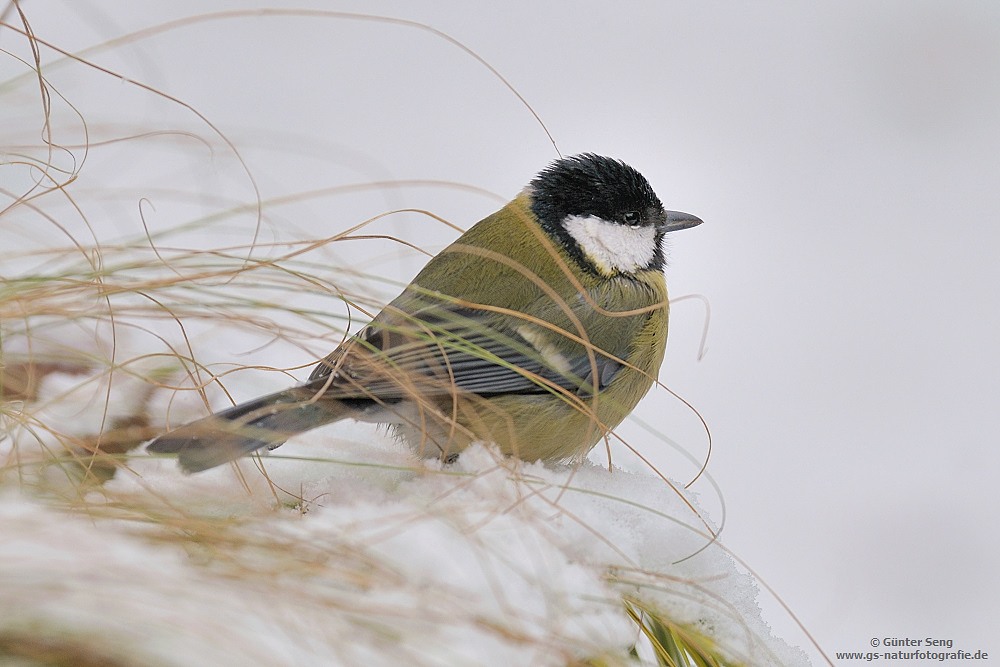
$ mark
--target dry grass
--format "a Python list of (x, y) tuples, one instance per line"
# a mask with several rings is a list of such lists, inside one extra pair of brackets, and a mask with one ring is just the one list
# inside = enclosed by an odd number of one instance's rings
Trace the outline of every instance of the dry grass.
[[(402, 286), (356, 266), (331, 263), (330, 248), (364, 239), (408, 246), (374, 227), (381, 215), (322, 238), (283, 238), (276, 226), (282, 206), (381, 186), (377, 183), (263, 199), (236, 146), (206, 118), (183, 102), (135, 81), (148, 95), (195, 112), (195, 127), (102, 128), (93, 138), (85, 117), (47, 80), (47, 68), (76, 67), (114, 76), (88, 59), (92, 53), (61, 53), (32, 38), (30, 24), (16, 3), (4, 26), (21, 36), (20, 50), (2, 56), (21, 63), (23, 74), (0, 85), (0, 100), (38, 112), (17, 143), (6, 147), (1, 166), (13, 188), (0, 193), (0, 233), (12, 241), (0, 250), (0, 491), (15, 489), (37, 506), (41, 523), (58, 515), (87, 518), (94, 540), (76, 523), (66, 524), (68, 548), (81, 548), (82, 572), (11, 589), (27, 609), (46, 588), (96, 599), (80, 605), (84, 611), (108, 606), (108, 621), (143, 613), (145, 622), (180, 623), (165, 612), (132, 612), (124, 601), (140, 586), (153, 602), (170, 600), (171, 585), (201, 586), (185, 604), (206, 610), (223, 598), (218, 630), (232, 629), (240, 613), (281, 624), (290, 642), (342, 645), (356, 636), (385, 659), (417, 665), (427, 656), (399, 639), (446, 626), (475, 640), (530, 646), (566, 664), (733, 665), (734, 645), (723, 650), (709, 637), (714, 627), (669, 618), (670, 601), (704, 607), (706, 615), (746, 629), (745, 655), (770, 655), (762, 639), (740, 617), (745, 607), (729, 604), (706, 582), (679, 572), (650, 570), (566, 502), (573, 496), (656, 515), (659, 509), (575, 485), (572, 469), (557, 484), (495, 455), (465, 469), (442, 468), (387, 449), (373, 457), (290, 454), (297, 471), (327, 466), (295, 488), (295, 475), (271, 474), (281, 456), (233, 468), (224, 489), (209, 488), (218, 481), (165, 480), (138, 451), (141, 444), (164, 429), (226, 403), (246, 385), (282, 387), (378, 311), (385, 297)], [(465, 605), (461, 595), (429, 595), (427, 609), (390, 603), (392, 587), (411, 594), (422, 586), (377, 548), (416, 526), (436, 526), (477, 539), (477, 531), (513, 515), (548, 536), (555, 515), (618, 559), (601, 574), (608, 612), (634, 623), (634, 645), (616, 653), (547, 631), (531, 626), (532, 609), (505, 626)], [(133, 664), (138, 660), (172, 664), (154, 648), (129, 646), (124, 634), (87, 634), (94, 623), (71, 626), (33, 622), (0, 624), (0, 659), (26, 664)], [(190, 191), (159, 180), (127, 190), (90, 180), (83, 166), (124, 145), (131, 155), (164, 151), (224, 156), (251, 197)], [(366, 483), (389, 490), (427, 478), (448, 479), (448, 490), (431, 499), (393, 504), (396, 512), (306, 527), (305, 516), (326, 506), (335, 490), (317, 482), (332, 469), (339, 484)], [(664, 484), (663, 494), (681, 498), (681, 516), (657, 518), (680, 526), (688, 545), (677, 552), (687, 557), (706, 547), (720, 554), (710, 527), (683, 493)], [(102, 545), (145, 553), (186, 554), (185, 574), (176, 579), (142, 579), (130, 558), (100, 551)], [(136, 195), (192, 206), (192, 212), (167, 226), (146, 224), (151, 210)], [(472, 491), (477, 500), (505, 498), (507, 503), (473, 510), (448, 502)], [(172, 29), (167, 25), (101, 45), (98, 50), (114, 49)], [(224, 236), (236, 228), (240, 242), (198, 247), (191, 240)], [(121, 201), (139, 205), (107, 231), (106, 210), (122, 213)], [(247, 364), (248, 357), (289, 359), (288, 365)], [(44, 552), (50, 545), (25, 528), (26, 541)], [(489, 542), (485, 536), (471, 554), (489, 559)], [(446, 223), (427, 211), (416, 211), (433, 225)], [(53, 556), (49, 577), (64, 566)], [(344, 648), (345, 663), (361, 656)], [(412, 24), (456, 44), (435, 29)], [(506, 582), (495, 581), (499, 601)], [(286, 613), (302, 624), (279, 619)]]

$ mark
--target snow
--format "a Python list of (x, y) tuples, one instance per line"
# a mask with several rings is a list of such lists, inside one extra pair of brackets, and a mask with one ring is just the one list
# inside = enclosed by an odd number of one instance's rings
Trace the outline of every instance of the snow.
[[(190, 476), (181, 473), (173, 460), (135, 453), (113, 478), (78, 502), (65, 503), (49, 481), (0, 498), (0, 609), (0, 634), (71, 643), (98, 654), (145, 664), (334, 664), (399, 665), (505, 664), (560, 665), (594, 656), (625, 656), (639, 633), (624, 611), (622, 595), (629, 595), (708, 635), (728, 653), (752, 664), (808, 664), (803, 654), (771, 636), (756, 604), (757, 587), (717, 543), (706, 548), (706, 527), (690, 508), (698, 499), (652, 475), (603, 468), (589, 462), (576, 465), (529, 464), (500, 457), (490, 447), (475, 445), (450, 465), (420, 459), (375, 426), (344, 422), (298, 436), (272, 454)], [(52, 425), (71, 432), (74, 403), (88, 400), (65, 390), (71, 379), (54, 373), (43, 382), (41, 396), (60, 395), (66, 423)], [(32, 460), (32, 438), (23, 432), (0, 445), (0, 461)]]

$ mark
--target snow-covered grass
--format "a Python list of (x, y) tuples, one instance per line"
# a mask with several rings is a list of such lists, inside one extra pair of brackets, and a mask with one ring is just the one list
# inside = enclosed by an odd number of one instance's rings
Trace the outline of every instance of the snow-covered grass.
[[(0, 609), (0, 654), (37, 659), (65, 654), (124, 664), (579, 664), (657, 663), (653, 638), (661, 642), (661, 665), (682, 650), (727, 664), (802, 664), (802, 655), (770, 636), (758, 613), (755, 583), (711, 537), (714, 527), (696, 510), (698, 498), (654, 475), (583, 464), (529, 464), (501, 457), (487, 446), (475, 446), (450, 465), (422, 459), (375, 426), (343, 422), (296, 437), (269, 455), (191, 476), (182, 475), (173, 460), (146, 456), (137, 445), (161, 428), (166, 415), (177, 422), (204, 413), (200, 392), (175, 388), (192, 377), (190, 360), (139, 351), (152, 332), (150, 312), (140, 312), (134, 330), (147, 336), (120, 336), (113, 347), (100, 338), (107, 321), (67, 301), (65, 279), (35, 280), (30, 309), (12, 289), (0, 307), (38, 313), (5, 321), (4, 363), (21, 377), (5, 373), (4, 438), (0, 443)], [(99, 283), (78, 282), (81, 305), (88, 293), (116, 282), (107, 274)], [(118, 329), (128, 330), (129, 310), (112, 308)], [(273, 383), (288, 381), (284, 372), (257, 375)], [(226, 356), (225, 336), (219, 336), (213, 356)], [(55, 316), (47, 297), (61, 301), (62, 318)], [(242, 392), (266, 391), (269, 383)]]
[[(174, 461), (147, 456), (140, 445), (164, 429), (240, 399), (285, 386), (368, 317), (400, 284), (324, 252), (364, 232), (364, 217), (321, 239), (280, 228), (277, 199), (232, 197), (222, 186), (206, 195), (199, 159), (207, 146), (212, 173), (247, 175), (234, 146), (203, 119), (165, 132), (179, 142), (163, 148), (159, 129), (87, 125), (50, 81), (37, 76), (49, 52), (19, 60), (24, 72), (0, 88), (8, 109), (34, 109), (39, 88), (45, 91), (29, 129), (3, 150), (4, 204), (0, 212), (0, 519), (0, 663), (82, 665), (341, 664), (345, 665), (806, 664), (804, 654), (772, 636), (759, 614), (756, 582), (713, 536), (717, 529), (694, 494), (654, 473), (581, 463), (566, 465), (518, 462), (477, 444), (452, 464), (422, 460), (378, 428), (344, 422), (294, 438), (274, 453), (192, 476), (181, 475)], [(154, 162), (168, 173), (134, 167)], [(123, 170), (138, 183), (121, 185)], [(155, 191), (158, 211), (144, 198)]]
[[(641, 607), (698, 637), (709, 638), (720, 654), (745, 664), (797, 664), (800, 656), (769, 636), (755, 605), (756, 587), (722, 550), (711, 547), (694, 555), (707, 540), (680, 496), (655, 477), (592, 466), (547, 466), (499, 459), (485, 446), (466, 451), (453, 466), (417, 461), (402, 446), (363, 427), (339, 425), (296, 438), (277, 456), (261, 459), (266, 476), (251, 461), (188, 478), (172, 462), (134, 455), (110, 481), (79, 496), (53, 481), (24, 494), (5, 493), (0, 512), (2, 578), (0, 636), (41, 645), (72, 643), (121, 661), (149, 664), (222, 664), (224, 656), (250, 664), (570, 664), (584, 659), (626, 664), (633, 645), (646, 660), (652, 660), (627, 612)], [(20, 445), (22, 480), (27, 465)]]
[(357, 304), (363, 297), (332, 289), (303, 259), (288, 255), (248, 264), (237, 250), (150, 250), (139, 245), (95, 246), (46, 252), (55, 258), (4, 282), (0, 303), (3, 324), (0, 465), (0, 609), (0, 654), (26, 658), (137, 664), (449, 664), (699, 664), (699, 654), (723, 664), (802, 664), (802, 655), (771, 636), (759, 616), (754, 582), (712, 537), (716, 527), (698, 510), (698, 497), (656, 475), (583, 463), (573, 465), (529, 464), (501, 457), (487, 446), (476, 446), (450, 465), (424, 460), (374, 426), (343, 422), (294, 438), (272, 454), (186, 477), (172, 459), (147, 456), (140, 444), (165, 428), (229, 403), (231, 393), (244, 399), (291, 383), (297, 369), (253, 368), (231, 362), (263, 341), (305, 354), (310, 345), (334, 345), (343, 335), (345, 316), (294, 305), (299, 297), (332, 292)]

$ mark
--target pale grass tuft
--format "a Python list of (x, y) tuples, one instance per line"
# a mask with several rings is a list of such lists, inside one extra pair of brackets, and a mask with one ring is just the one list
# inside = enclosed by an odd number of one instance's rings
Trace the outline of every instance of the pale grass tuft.
[[(375, 313), (403, 285), (357, 264), (336, 263), (332, 249), (362, 239), (413, 248), (413, 243), (378, 230), (379, 215), (324, 238), (288, 235), (281, 230), (281, 207), (382, 186), (372, 183), (264, 198), (234, 143), (196, 109), (142, 82), (122, 80), (168, 110), (183, 109), (186, 120), (155, 127), (133, 127), (127, 113), (93, 126), (48, 76), (69, 69), (113, 80), (116, 74), (91, 58), (179, 27), (171, 22), (72, 55), (35, 39), (19, 2), (4, 16), (6, 36), (22, 39), (3, 54), (22, 74), (0, 85), (0, 103), (36, 114), (3, 151), (0, 235), (0, 488), (0, 662), (16, 664), (466, 664), (479, 661), (558, 665), (717, 665), (798, 663), (800, 655), (772, 638), (756, 616), (753, 583), (716, 541), (717, 528), (700, 514), (692, 495), (660, 478), (582, 463), (567, 465), (524, 464), (476, 444), (453, 465), (419, 459), (382, 432), (348, 424), (305, 434), (273, 453), (192, 477), (181, 476), (172, 462), (144, 455), (140, 444), (167, 428), (266, 390), (288, 386)], [(113, 150), (200, 165), (206, 159), (231, 171), (242, 186), (211, 193), (156, 178), (133, 188), (91, 179), (85, 166)], [(426, 31), (477, 59), (509, 86), (487, 62), (445, 33), (413, 21), (329, 12), (284, 12), (285, 18), (380, 21)], [(222, 22), (243, 15), (230, 11), (185, 21)], [(408, 209), (434, 225), (452, 224), (427, 211)], [(163, 224), (165, 202), (177, 207)]]

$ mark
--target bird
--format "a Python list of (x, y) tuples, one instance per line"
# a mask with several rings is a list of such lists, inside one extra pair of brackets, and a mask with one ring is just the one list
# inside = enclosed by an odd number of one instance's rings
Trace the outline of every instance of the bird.
[(538, 172), (514, 199), (476, 224), (431, 259), (402, 292), (357, 333), (320, 361), (304, 383), (212, 414), (156, 437), (146, 448), (153, 454), (176, 454), (183, 472), (194, 473), (229, 462), (266, 447), (272, 450), (292, 436), (345, 418), (387, 425), (422, 456), (451, 462), (474, 441), (495, 444), (503, 454), (527, 461), (569, 461), (583, 456), (629, 415), (656, 380), (665, 352), (669, 315), (664, 252), (665, 235), (703, 223), (697, 216), (665, 209), (645, 177), (622, 160), (586, 153), (557, 159)]

